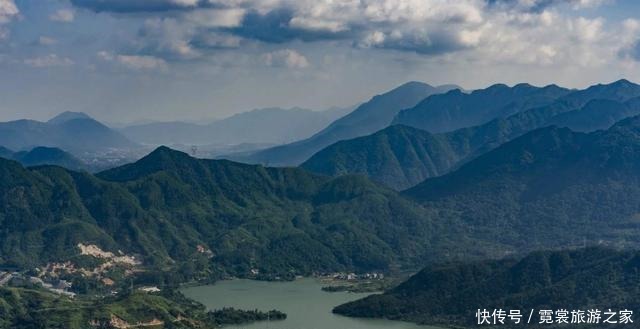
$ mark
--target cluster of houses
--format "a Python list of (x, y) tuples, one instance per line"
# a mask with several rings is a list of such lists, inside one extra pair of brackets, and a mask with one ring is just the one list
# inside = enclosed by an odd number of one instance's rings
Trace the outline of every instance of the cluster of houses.
[(57, 280), (46, 281), (41, 278), (27, 275), (17, 272), (6, 272), (0, 271), (0, 287), (10, 285), (15, 286), (34, 285), (39, 286), (52, 292), (61, 295), (67, 296), (73, 298), (76, 294), (70, 291), (72, 284), (65, 280)]
[(353, 273), (349, 273), (337, 272), (339, 273), (334, 273), (327, 275), (323, 275), (324, 277), (328, 277), (335, 280), (353, 281), (360, 280), (380, 280), (384, 279), (384, 273), (375, 273), (377, 272), (359, 274)]

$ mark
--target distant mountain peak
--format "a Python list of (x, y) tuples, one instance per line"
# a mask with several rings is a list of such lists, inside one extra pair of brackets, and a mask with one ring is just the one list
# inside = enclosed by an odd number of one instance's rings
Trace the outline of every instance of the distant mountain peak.
[(94, 119), (85, 113), (81, 112), (66, 111), (61, 113), (50, 119), (47, 123), (52, 124), (61, 124), (72, 120), (81, 119)]
[(503, 83), (497, 83), (490, 86), (485, 89), (484, 90), (484, 91), (501, 90), (509, 89), (510, 87), (507, 85)]
[(269, 164), (273, 166), (290, 165), (299, 165), (309, 158), (318, 151), (338, 141), (369, 135), (377, 131), (388, 127), (398, 113), (404, 109), (411, 108), (429, 96), (445, 92), (441, 86), (437, 88), (425, 83), (414, 81), (410, 81), (390, 91), (374, 96), (368, 101), (358, 106), (355, 110), (335, 121), (321, 131), (309, 138), (301, 141), (271, 148), (260, 151), (247, 156), (229, 157), (242, 162)]
[(188, 168), (198, 161), (186, 153), (172, 149), (166, 146), (160, 146), (150, 153), (137, 161), (120, 167), (107, 170), (98, 174), (101, 178), (109, 180), (125, 181), (137, 179), (141, 177), (146, 176), (159, 171), (179, 172), (183, 168)]
[(623, 78), (623, 79), (618, 80), (610, 84), (612, 86), (626, 87), (627, 86), (636, 86), (638, 85), (628, 80)]
[(137, 163), (142, 163), (155, 164), (161, 167), (165, 167), (167, 164), (172, 163), (178, 161), (188, 161), (194, 159), (186, 153), (181, 151), (175, 150), (163, 145), (158, 147), (150, 153), (136, 162)]
[(410, 81), (403, 84), (396, 88), (397, 89), (403, 88), (406, 87), (432, 87), (432, 86), (426, 83), (418, 81)]

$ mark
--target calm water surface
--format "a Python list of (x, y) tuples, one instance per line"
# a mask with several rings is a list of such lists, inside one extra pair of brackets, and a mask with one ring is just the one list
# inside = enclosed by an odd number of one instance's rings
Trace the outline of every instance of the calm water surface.
[(361, 319), (350, 318), (332, 314), (332, 308), (346, 302), (361, 298), (367, 295), (344, 292), (329, 293), (321, 291), (322, 284), (315, 279), (308, 278), (290, 282), (268, 282), (245, 280), (222, 281), (213, 285), (186, 288), (182, 290), (185, 295), (202, 303), (210, 309), (219, 309), (225, 307), (232, 307), (240, 309), (258, 309), (264, 311), (276, 309), (287, 313), (288, 317), (285, 321), (260, 322), (248, 325), (224, 327), (228, 329), (262, 329), (266, 328), (277, 329), (437, 329), (437, 328), (396, 321)]

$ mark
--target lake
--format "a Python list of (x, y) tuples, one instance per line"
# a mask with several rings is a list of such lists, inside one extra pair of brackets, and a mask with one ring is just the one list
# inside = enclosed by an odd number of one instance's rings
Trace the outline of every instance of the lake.
[(235, 326), (225, 326), (226, 329), (262, 329), (266, 328), (277, 329), (438, 329), (434, 327), (422, 326), (404, 322), (372, 319), (355, 319), (332, 314), (332, 308), (346, 302), (361, 298), (368, 295), (343, 292), (330, 293), (321, 291), (323, 284), (311, 277), (290, 282), (270, 282), (246, 280), (238, 280), (222, 281), (212, 285), (185, 288), (181, 291), (187, 296), (202, 303), (210, 309), (220, 309), (226, 307), (249, 310), (257, 309), (263, 311), (275, 309), (286, 313), (288, 317), (285, 321), (259, 322), (247, 325)]

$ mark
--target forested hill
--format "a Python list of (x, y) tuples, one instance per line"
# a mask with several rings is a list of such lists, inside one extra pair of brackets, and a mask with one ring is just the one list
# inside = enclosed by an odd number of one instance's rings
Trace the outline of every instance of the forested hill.
[[(640, 253), (636, 251), (621, 251), (599, 248), (588, 248), (571, 251), (535, 252), (520, 260), (512, 259), (461, 264), (452, 264), (428, 267), (397, 287), (381, 295), (375, 295), (336, 307), (334, 313), (358, 317), (375, 317), (411, 321), (426, 324), (458, 325), (472, 327), (477, 327), (477, 309), (519, 310), (523, 313), (522, 323), (514, 326), (508, 317), (503, 326), (518, 328), (526, 324), (530, 310), (534, 310), (531, 327), (535, 327), (540, 321), (539, 310), (546, 310), (561, 310), (581, 310), (586, 314), (589, 309), (610, 310), (637, 310), (640, 306), (638, 298), (640, 290), (637, 284), (638, 271), (640, 271)], [(620, 320), (617, 314), (614, 320)]]
[(501, 146), (481, 156), (449, 174), (427, 180), (404, 193), (430, 207), (447, 209), (470, 228), (470, 234), (483, 236), (494, 241), (516, 246), (521, 250), (567, 245), (577, 245), (587, 241), (620, 246), (639, 246), (638, 234), (640, 227), (637, 220), (640, 209), (640, 116), (621, 121), (606, 131), (599, 131), (588, 134), (573, 132), (566, 128), (549, 127), (534, 131)]
[[(0, 236), (0, 264), (24, 266), (68, 259), (78, 254), (77, 243), (93, 243), (105, 250), (141, 255), (147, 265), (170, 265), (193, 258), (204, 249), (211, 251), (212, 257), (208, 265), (225, 273), (244, 276), (254, 268), (266, 274), (288, 277), (320, 271), (387, 269), (391, 266), (415, 266), (441, 256), (440, 250), (450, 249), (449, 238), (457, 233), (448, 227), (446, 233), (430, 211), (385, 188), (380, 187), (363, 177), (347, 176), (333, 179), (294, 168), (283, 169), (241, 164), (228, 161), (198, 160), (180, 152), (161, 147), (138, 162), (101, 173), (96, 176), (49, 166), (26, 169), (16, 162), (0, 159), (0, 194), (6, 196), (1, 199)], [(460, 249), (478, 245), (457, 239), (455, 245)]]
[[(318, 173), (333, 175), (350, 174), (363, 174), (376, 181), (398, 190), (402, 190), (413, 186), (428, 178), (443, 175), (478, 156), (528, 132), (546, 126), (556, 125), (578, 131), (588, 132), (608, 128), (616, 122), (625, 118), (640, 114), (640, 86), (623, 80), (607, 85), (598, 85), (582, 90), (574, 91), (556, 101), (544, 106), (525, 109), (505, 118), (499, 118), (481, 125), (460, 129), (447, 133), (433, 134), (423, 130), (407, 127), (402, 125), (389, 127), (374, 134), (350, 140), (338, 142), (316, 153), (301, 166)], [(427, 99), (439, 99), (440, 106), (444, 106), (445, 95), (434, 95)], [(420, 120), (408, 125), (420, 127)], [(454, 100), (449, 106), (456, 107)], [(520, 102), (522, 106), (530, 103)]]
[(402, 267), (411, 268), (450, 258), (496, 257), (540, 248), (575, 246), (586, 242), (629, 247), (640, 246), (638, 217), (640, 205), (640, 116), (619, 122), (610, 129), (587, 134), (553, 127), (536, 130), (490, 151), (449, 174), (426, 181), (401, 195), (360, 176), (347, 175), (335, 178), (310, 173), (300, 168), (270, 168), (221, 160), (200, 160), (162, 146), (137, 162), (94, 175), (48, 166), (25, 168), (17, 162), (0, 159), (0, 246), (0, 264), (23, 268), (42, 263), (71, 259), (78, 254), (77, 243), (94, 244), (105, 250), (139, 255), (148, 266), (176, 266), (206, 253), (209, 270), (224, 274), (246, 275), (254, 269), (267, 276), (291, 277), (297, 274), (346, 270), (365, 271)]
[(503, 118), (528, 109), (549, 105), (558, 99), (571, 93), (571, 90), (554, 85), (543, 87), (537, 87), (522, 83), (512, 87), (502, 84), (496, 84), (484, 89), (475, 90), (469, 93), (465, 93), (459, 90), (455, 90), (442, 94), (433, 95), (423, 100), (414, 107), (406, 109), (398, 113), (394, 119), (392, 124), (399, 124), (408, 125), (434, 133), (441, 133), (482, 124), (497, 118)]
[(397, 190), (401, 190), (411, 187), (429, 177), (435, 177), (447, 172), (456, 165), (467, 151), (464, 140), (456, 139), (451, 139), (445, 134), (432, 134), (426, 131), (403, 125), (394, 125), (371, 135), (336, 143), (318, 152), (300, 166), (313, 172), (336, 176), (348, 174), (363, 174), (378, 182)]

